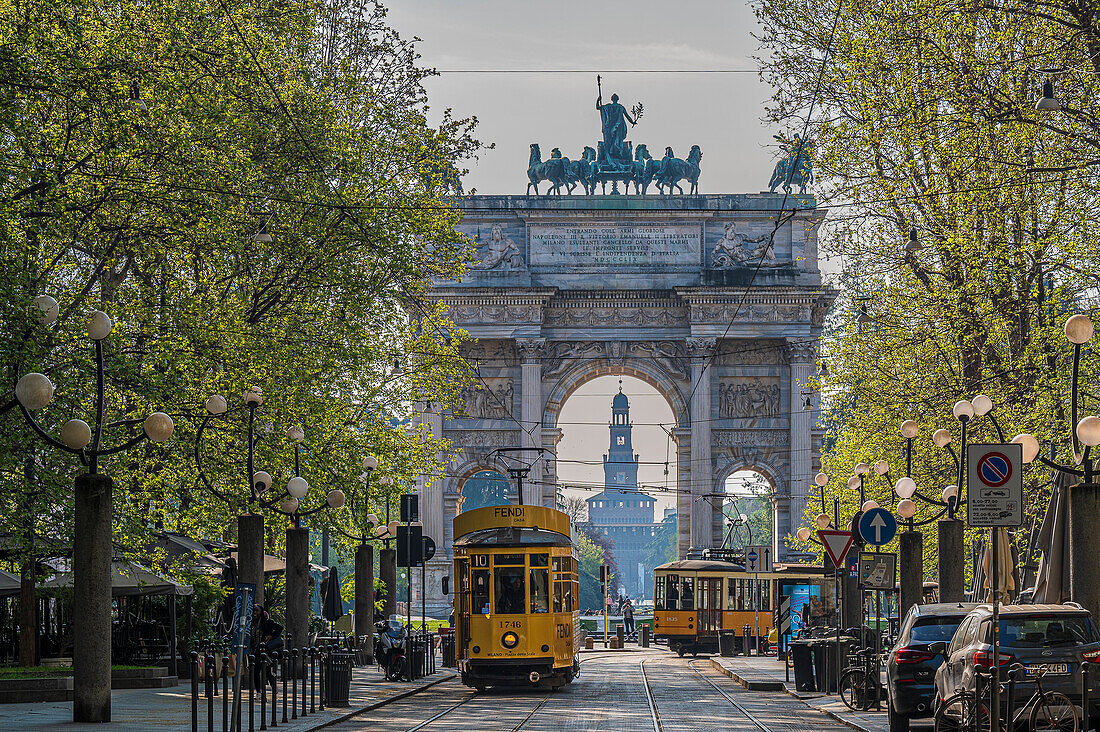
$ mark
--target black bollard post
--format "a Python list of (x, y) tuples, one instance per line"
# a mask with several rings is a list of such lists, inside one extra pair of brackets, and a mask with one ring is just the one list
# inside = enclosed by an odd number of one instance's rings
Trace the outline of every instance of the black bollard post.
[(289, 679), (289, 671), (287, 650), (284, 648), (279, 651), (279, 656), (281, 663), (282, 697), (282, 721), (285, 725), (289, 721), (288, 714), (287, 682)]
[(301, 650), (301, 680), (302, 684), (301, 691), (301, 701), (302, 699), (301, 716), (303, 717), (307, 716), (307, 703), (308, 693), (307, 695), (308, 671), (309, 667), (308, 660), (308, 648), (303, 647)]
[(310, 713), (314, 713), (317, 711), (316, 700), (315, 666), (317, 657), (317, 647), (309, 647), (309, 676), (310, 698)]
[(208, 653), (205, 658), (205, 666), (204, 675), (206, 691), (208, 711), (208, 732), (213, 732), (214, 728), (214, 701), (213, 686), (215, 682), (214, 674), (215, 658), (212, 654)]
[(190, 674), (192, 686), (191, 701), (191, 715), (192, 719), (191, 724), (192, 732), (198, 732), (198, 654), (195, 650), (190, 653)]
[(1017, 672), (1015, 668), (1008, 671), (1007, 698), (1007, 707), (1004, 719), (1008, 721), (1011, 729), (1011, 721), (1014, 716), (1015, 694), (1015, 690), (1017, 678)]
[(320, 711), (324, 711), (325, 705), (327, 686), (327, 678), (329, 651), (330, 646), (324, 645), (319, 648), (319, 703), (318, 707)]
[(247, 654), (247, 664), (246, 668), (247, 674), (244, 675), (245, 683), (247, 683), (249, 692), (248, 697), (249, 732), (255, 732), (254, 717), (254, 701), (255, 687), (254, 678), (256, 658), (254, 654)]
[(299, 652), (296, 648), (290, 650), (290, 661), (291, 671), (288, 679), (291, 683), (291, 719), (295, 721), (298, 717), (297, 701), (298, 697), (297, 691), (298, 687), (298, 667)]
[(260, 730), (267, 730), (267, 710), (266, 677), (268, 666), (268, 658), (265, 652), (258, 655), (258, 678), (254, 680), (260, 695)]
[(230, 698), (229, 675), (228, 670), (230, 657), (228, 653), (223, 653), (221, 669), (223, 706), (222, 710), (223, 732), (228, 732), (229, 728), (229, 720)]
[(1091, 706), (1090, 699), (1089, 674), (1092, 664), (1085, 660), (1081, 665), (1082, 687), (1082, 706), (1084, 719), (1081, 728), (1084, 730), (1089, 730), (1093, 728), (1090, 708)]

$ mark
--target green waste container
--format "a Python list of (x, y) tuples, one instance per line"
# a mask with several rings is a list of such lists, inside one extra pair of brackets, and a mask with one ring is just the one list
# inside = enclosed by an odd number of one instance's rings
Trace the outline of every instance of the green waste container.
[(334, 652), (329, 655), (325, 672), (326, 698), (326, 706), (345, 707), (350, 705), (350, 687), (355, 654), (348, 652)]

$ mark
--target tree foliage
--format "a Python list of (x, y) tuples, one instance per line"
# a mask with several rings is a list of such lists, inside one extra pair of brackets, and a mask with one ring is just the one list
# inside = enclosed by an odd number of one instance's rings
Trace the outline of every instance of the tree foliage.
[[(763, 0), (757, 5), (764, 74), (777, 88), (769, 116), (813, 139), (821, 203), (831, 206), (822, 248), (844, 263), (837, 283), (842, 294), (828, 325), (824, 352), (829, 368), (824, 471), (831, 476), (825, 511), (832, 514), (832, 496), (840, 497), (842, 525), (858, 507), (859, 495), (844, 485), (855, 463), (888, 459), (893, 480), (907, 472), (899, 422), (914, 418), (922, 427), (914, 446), (912, 474), (922, 494), (937, 499), (944, 487), (957, 482), (955, 462), (928, 439), (935, 428), (951, 429), (957, 450), (960, 425), (949, 414), (954, 401), (983, 393), (991, 397), (1005, 438), (1028, 431), (1066, 457), (1067, 349), (1060, 330), (1067, 313), (1089, 307), (1096, 283), (1095, 164), (1100, 97), (1095, 93), (1100, 62), (1096, 3), (948, 2), (944, 0), (902, 0), (887, 3), (843, 0)], [(1066, 105), (1062, 114), (1044, 114), (1034, 109), (1047, 66), (1068, 69), (1058, 86)], [(1049, 492), (1049, 471), (1033, 468), (1027, 473), (1028, 519), (1041, 515)], [(896, 500), (885, 477), (866, 483), (866, 496), (892, 508)], [(972, 423), (969, 441), (993, 442), (1002, 439), (988, 417)], [(924, 249), (904, 250), (911, 228)], [(922, 507), (917, 519), (928, 520), (940, 509)], [(935, 542), (927, 542), (925, 557), (934, 566)], [(822, 509), (812, 501), (808, 521)]]
[[(421, 297), (434, 278), (460, 275), (469, 255), (442, 179), (457, 161), (475, 154), (474, 122), (443, 115), (439, 126), (428, 125), (429, 108), (415, 46), (386, 26), (384, 8), (371, 0), (134, 3), (126, 0), (0, 2), (0, 329), (0, 360), (5, 391), (30, 370), (47, 374), (58, 385), (56, 401), (36, 416), (53, 435), (69, 417), (89, 419), (94, 370), (84, 325), (88, 311), (104, 309), (116, 323), (106, 345), (108, 419), (139, 419), (158, 408), (174, 416), (177, 432), (164, 447), (147, 443), (106, 460), (101, 468), (116, 480), (116, 541), (125, 548), (139, 549), (153, 529), (165, 528), (198, 537), (231, 539), (247, 493), (245, 411), (238, 408), (207, 426), (198, 455), (214, 486), (234, 499), (228, 506), (200, 488), (193, 451), (206, 397), (221, 392), (236, 406), (247, 387), (262, 387), (265, 402), (257, 413), (256, 467), (276, 477), (271, 502), (294, 473), (295, 451), (286, 429), (304, 426), (300, 473), (314, 486), (303, 507), (317, 506), (331, 488), (343, 489), (358, 512), (319, 512), (307, 520), (361, 534), (364, 515), (433, 470), (439, 445), (404, 420), (417, 400), (449, 404), (469, 373), (455, 346), (464, 337)], [(66, 536), (71, 532), (71, 478), (80, 468), (74, 459), (43, 448), (11, 411), (2, 421), (0, 522), (21, 535), (29, 552), (33, 535)], [(43, 292), (61, 301), (61, 317), (53, 328), (39, 326), (31, 302)], [(366, 453), (378, 455), (381, 466), (368, 484), (357, 479)], [(120, 426), (106, 436), (109, 445), (121, 442), (141, 426)], [(283, 532), (270, 530), (269, 549), (279, 550)], [(287, 521), (267, 510), (271, 528)]]

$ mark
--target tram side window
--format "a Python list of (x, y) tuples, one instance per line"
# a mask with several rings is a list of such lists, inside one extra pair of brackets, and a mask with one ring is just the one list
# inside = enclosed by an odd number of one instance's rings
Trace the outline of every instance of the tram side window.
[(680, 610), (679, 600), (680, 596), (680, 579), (678, 575), (674, 574), (670, 574), (665, 576), (666, 591), (666, 608), (669, 610)]
[(691, 577), (684, 577), (681, 594), (681, 610), (691, 610), (695, 608), (694, 597), (694, 579)]
[(548, 567), (548, 555), (542, 554), (531, 554), (530, 559), (531, 604), (530, 613), (544, 613), (549, 612), (549, 591), (550, 575)]
[(728, 578), (728, 600), (727, 609), (732, 610), (745, 610), (745, 595), (744, 580), (737, 578)]
[(478, 569), (473, 571), (473, 588), (472, 592), (473, 608), (475, 613), (489, 614), (490, 610), (490, 577), (489, 570), (485, 569)]
[(756, 610), (767, 611), (772, 609), (771, 598), (771, 580), (762, 580), (760, 590), (760, 599), (761, 601)]

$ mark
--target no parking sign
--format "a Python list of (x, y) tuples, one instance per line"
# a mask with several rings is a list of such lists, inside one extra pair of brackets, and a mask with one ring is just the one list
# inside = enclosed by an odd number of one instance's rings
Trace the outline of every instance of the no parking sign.
[(985, 527), (1018, 527), (1023, 525), (1022, 445), (1017, 444), (976, 444), (967, 446), (967, 512), (969, 525)]

